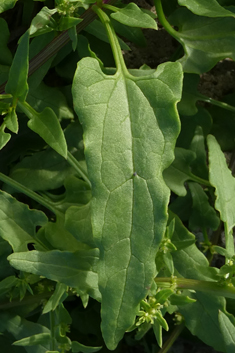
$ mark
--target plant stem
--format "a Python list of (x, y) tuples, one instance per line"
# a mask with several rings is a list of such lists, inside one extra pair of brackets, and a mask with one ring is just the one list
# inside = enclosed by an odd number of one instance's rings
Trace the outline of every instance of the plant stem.
[(88, 184), (91, 188), (91, 183), (86, 173), (83, 169), (80, 164), (72, 154), (68, 151), (67, 160), (68, 162), (77, 172)]
[(13, 188), (22, 193), (28, 196), (40, 204), (45, 207), (56, 215), (58, 215), (59, 211), (55, 209), (55, 208), (51, 202), (28, 188), (9, 177), (1, 173), (0, 174), (0, 180), (9, 185)]
[(200, 100), (214, 105), (219, 106), (219, 107), (230, 111), (235, 112), (235, 107), (232, 106), (226, 103), (219, 101), (213, 99), (205, 96), (204, 95), (200, 95)]
[(190, 179), (198, 183), (209, 187), (211, 186), (210, 182), (206, 180), (194, 175), (194, 174), (191, 173), (190, 175)]
[[(30, 76), (48, 60), (52, 57), (67, 44), (70, 40), (69, 34), (68, 33), (68, 29), (60, 34), (55, 38), (47, 45), (34, 57), (30, 60), (29, 65), (29, 69), (28, 76)], [(78, 33), (82, 31), (82, 30), (96, 18), (96, 14), (90, 8), (84, 12), (81, 16), (82, 19), (83, 17), (83, 21), (79, 23), (76, 27), (77, 34)], [(0, 93), (4, 93), (5, 89), (6, 82), (1, 85), (0, 86)], [(109, 3), (112, 4), (116, 2), (116, 0), (108, 0)]]
[(177, 325), (166, 342), (165, 342), (163, 346), (158, 352), (159, 353), (167, 353), (183, 330), (185, 326), (184, 322), (183, 322), (179, 325)]
[(92, 6), (93, 11), (97, 14), (104, 26), (105, 26), (109, 40), (112, 50), (115, 62), (117, 69), (117, 73), (121, 72), (127, 76), (129, 76), (129, 74), (125, 64), (120, 46), (117, 37), (110, 20), (106, 13), (96, 5)]
[(168, 33), (173, 37), (180, 42), (180, 36), (178, 32), (173, 28), (172, 27), (166, 19), (165, 15), (164, 14), (161, 2), (161, 0), (154, 0), (154, 3), (156, 8), (156, 12), (159, 20)]
[(114, 12), (117, 12), (121, 10), (121, 9), (114, 6), (107, 4), (105, 4), (101, 7), (109, 10), (110, 10)]
[(197, 280), (181, 278), (162, 278), (159, 277), (155, 278), (155, 282), (161, 287), (165, 288), (169, 288), (173, 286), (178, 289), (186, 289), (210, 293), (217, 296), (222, 296), (230, 298), (235, 299), (235, 287), (227, 285), (222, 285), (218, 282), (206, 281)]

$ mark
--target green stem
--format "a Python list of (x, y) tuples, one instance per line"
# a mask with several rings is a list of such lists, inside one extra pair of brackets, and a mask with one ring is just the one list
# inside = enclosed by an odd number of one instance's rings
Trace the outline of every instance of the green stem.
[(108, 16), (105, 12), (96, 5), (92, 6), (93, 11), (97, 14), (104, 26), (105, 26), (109, 40), (112, 50), (115, 62), (117, 68), (117, 72), (121, 72), (127, 76), (129, 76), (129, 74), (124, 61), (121, 49), (119, 44), (118, 39)]
[(227, 285), (222, 285), (218, 282), (206, 281), (197, 280), (181, 278), (162, 278), (158, 277), (154, 279), (156, 283), (159, 287), (167, 288), (171, 288), (173, 286), (177, 289), (186, 289), (210, 293), (216, 296), (222, 296), (230, 298), (235, 299), (235, 287), (234, 287)]
[(12, 97), (12, 95), (10, 94), (0, 94), (0, 100), (5, 99), (13, 98)]
[(156, 12), (159, 20), (169, 34), (173, 37), (180, 42), (181, 42), (180, 36), (178, 32), (172, 28), (172, 27), (166, 19), (165, 15), (164, 14), (161, 2), (161, 0), (154, 0), (154, 3), (156, 8)]
[(206, 180), (194, 175), (195, 174), (190, 173), (190, 179), (198, 183), (209, 187), (211, 186), (210, 182)]
[(91, 188), (91, 183), (86, 173), (81, 166), (79, 162), (68, 150), (67, 160), (68, 162), (77, 172), (88, 184)]
[(166, 342), (165, 342), (163, 346), (158, 352), (159, 353), (167, 353), (183, 330), (185, 326), (184, 322), (183, 322), (179, 325), (177, 325)]
[(51, 340), (50, 347), (51, 351), (55, 351), (55, 324), (54, 315), (54, 311), (50, 311), (50, 324), (51, 336)]
[(59, 211), (55, 209), (52, 203), (28, 188), (9, 177), (1, 173), (0, 174), (0, 180), (5, 183), (9, 185), (13, 188), (22, 193), (28, 196), (40, 204), (45, 207), (56, 215), (58, 215)]
[(102, 8), (104, 8), (110, 10), (114, 12), (117, 12), (121, 10), (121, 9), (111, 5), (107, 4), (103, 4)]
[(205, 95), (200, 95), (200, 100), (217, 106), (224, 109), (234, 112), (235, 112), (235, 107), (232, 106), (226, 103), (218, 101), (208, 97), (204, 96)]

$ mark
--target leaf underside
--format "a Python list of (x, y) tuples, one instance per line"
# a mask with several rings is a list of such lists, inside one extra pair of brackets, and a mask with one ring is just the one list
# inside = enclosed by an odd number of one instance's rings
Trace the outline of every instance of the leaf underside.
[(162, 171), (172, 162), (174, 144), (179, 131), (179, 123), (175, 105), (180, 98), (182, 77), (181, 66), (177, 63), (162, 64), (151, 76), (135, 77), (119, 71), (113, 76), (107, 76), (101, 70), (97, 61), (91, 58), (85, 58), (79, 62), (73, 84), (73, 94), (75, 110), (83, 126), (85, 151), (88, 172), (92, 185), (91, 217), (94, 237), (100, 250), (99, 274), (99, 286), (102, 296), (102, 331), (108, 349), (114, 349), (126, 331), (134, 322), (140, 300), (145, 297), (156, 273), (155, 262), (155, 255), (165, 230), (167, 218), (167, 206), (169, 199), (169, 190), (162, 179)]

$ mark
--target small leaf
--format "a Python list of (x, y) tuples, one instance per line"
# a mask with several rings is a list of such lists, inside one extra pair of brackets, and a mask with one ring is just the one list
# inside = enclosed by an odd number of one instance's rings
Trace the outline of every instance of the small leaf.
[(196, 299), (191, 298), (188, 296), (187, 296), (180, 294), (172, 294), (172, 295), (169, 300), (170, 300), (171, 304), (174, 305), (178, 306), (179, 305), (185, 305), (187, 304), (196, 302)]
[(186, 6), (189, 10), (195, 14), (200, 16), (215, 17), (235, 17), (235, 14), (222, 6), (215, 0), (209, 0), (211, 1), (205, 0), (178, 0), (179, 5), (184, 6)]
[(156, 315), (157, 319), (157, 320), (162, 327), (167, 331), (169, 330), (169, 328), (167, 322), (164, 318), (160, 312), (161, 311), (157, 311), (155, 315)]
[(2, 13), (8, 10), (13, 8), (14, 7), (17, 0), (1, 0), (0, 7), (0, 13)]
[(220, 224), (220, 220), (216, 213), (214, 209), (210, 204), (207, 196), (200, 185), (196, 183), (189, 182), (188, 185), (191, 192), (193, 203), (192, 211), (189, 220), (189, 226), (191, 230), (195, 230), (199, 228), (202, 230), (209, 228), (216, 230)]
[(184, 48), (185, 54), (179, 61), (182, 64), (184, 72), (191, 73), (201, 74), (210, 70), (216, 63), (225, 58), (235, 59), (235, 49), (234, 45), (235, 33), (235, 23), (234, 18), (228, 17), (220, 17), (214, 18), (198, 16), (194, 14), (187, 9), (181, 7), (174, 12), (170, 17), (169, 20), (171, 24), (178, 27), (177, 35), (178, 39)]
[(235, 347), (235, 327), (233, 323), (231, 322), (229, 318), (224, 312), (220, 311), (219, 312), (219, 322), (221, 331), (223, 335), (223, 338), (226, 349), (226, 353), (234, 353)]
[(6, 125), (7, 128), (14, 133), (18, 133), (19, 128), (17, 115), (15, 110), (13, 107), (6, 116), (5, 115), (4, 121)]
[(43, 212), (36, 210), (30, 210), (27, 204), (21, 203), (10, 195), (0, 190), (0, 236), (4, 239), (9, 242), (15, 252), (20, 251), (27, 251), (27, 243), (37, 243), (35, 237), (36, 233), (35, 230), (36, 226), (42, 226), (47, 222), (47, 218)]
[(82, 22), (83, 19), (82, 18), (68, 17), (63, 17), (65, 16), (61, 17), (59, 23), (58, 22), (58, 27), (59, 31), (63, 31), (69, 29), (74, 26), (75, 26), (79, 23)]
[(72, 341), (72, 352), (75, 353), (80, 353), (78, 352), (85, 353), (89, 353), (98, 352), (101, 348), (102, 350), (102, 346), (100, 347), (92, 347), (86, 346), (76, 341)]
[(161, 289), (155, 296), (156, 302), (162, 304), (164, 304), (166, 301), (174, 292), (172, 289)]
[(0, 150), (6, 145), (11, 138), (11, 135), (10, 134), (5, 132), (1, 129), (0, 130)]
[(129, 3), (128, 5), (116, 12), (111, 14), (110, 16), (117, 21), (124, 24), (128, 26), (135, 27), (147, 28), (158, 29), (156, 21), (148, 14), (142, 11), (141, 10), (135, 3)]
[(53, 310), (54, 311), (58, 306), (61, 303), (66, 299), (67, 295), (66, 290), (67, 290), (67, 286), (65, 284), (61, 283), (57, 283), (56, 286), (56, 288), (54, 292), (47, 302), (44, 308), (42, 313), (45, 314)]
[(94, 268), (97, 264), (99, 251), (98, 249), (90, 249), (92, 250), (74, 251), (76, 252), (60, 251), (56, 250), (45, 252), (35, 251), (14, 253), (8, 257), (11, 265), (19, 270), (35, 274), (44, 276), (49, 279), (66, 284), (67, 286), (75, 288), (77, 287), (81, 290), (87, 293), (96, 299), (100, 297), (98, 289), (98, 278)]
[(30, 27), (29, 32), (30, 36), (35, 35), (40, 35), (54, 30), (55, 24), (51, 19), (53, 14), (57, 13), (57, 9), (50, 9), (46, 6), (42, 8), (33, 19)]
[(235, 207), (235, 180), (228, 168), (224, 154), (221, 150), (219, 145), (214, 136), (210, 135), (207, 137), (209, 152), (209, 174), (210, 182), (215, 188), (216, 199), (215, 203), (215, 207), (220, 213), (221, 220), (227, 224), (228, 232), (226, 236), (226, 242), (229, 242), (226, 245), (227, 250), (230, 249), (231, 253), (230, 252), (231, 257), (234, 253), (234, 248), (232, 230), (235, 225), (235, 215), (234, 211)]
[(155, 320), (153, 325), (153, 329), (155, 337), (160, 348), (162, 347), (162, 327), (158, 321), (156, 320)]
[(39, 333), (41, 334), (37, 334), (27, 337), (26, 337), (14, 342), (13, 345), (20, 346), (33, 346), (41, 344), (42, 345), (46, 344), (50, 344), (51, 338), (51, 334), (47, 333)]
[(5, 88), (6, 93), (10, 93), (15, 99), (17, 98), (22, 101), (25, 101), (28, 91), (28, 85), (27, 80), (28, 76), (29, 58), (29, 33), (28, 31), (22, 36), (15, 55), (9, 72), (9, 76), (8, 81)]
[(64, 158), (67, 158), (67, 144), (65, 139), (64, 134), (57, 117), (54, 112), (51, 108), (45, 108), (42, 112), (38, 113), (28, 104), (25, 102), (19, 106), (29, 118), (28, 126), (31, 130), (35, 132), (45, 140), (45, 142)]
[(196, 158), (196, 154), (192, 151), (184, 149), (178, 147), (176, 148), (175, 149), (175, 159), (168, 169), (166, 169), (163, 173), (164, 179), (169, 188), (178, 195), (181, 196), (185, 196), (187, 192), (184, 185), (185, 181), (192, 179), (193, 177), (190, 166), (195, 159)]

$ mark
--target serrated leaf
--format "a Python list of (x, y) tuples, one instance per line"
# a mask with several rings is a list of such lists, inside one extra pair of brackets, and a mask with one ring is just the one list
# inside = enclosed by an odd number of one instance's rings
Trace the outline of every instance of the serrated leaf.
[(0, 13), (2, 13), (8, 10), (13, 8), (14, 7), (17, 0), (1, 0), (0, 7)]
[(73, 341), (72, 344), (72, 352), (75, 353), (80, 353), (78, 352), (86, 353), (90, 353), (97, 352), (101, 349), (103, 348), (101, 347), (92, 347), (86, 346), (76, 341)]
[(219, 61), (225, 58), (235, 59), (235, 50), (234, 46), (235, 34), (235, 22), (234, 18), (226, 17), (213, 18), (198, 16), (194, 14), (185, 8), (179, 8), (169, 18), (171, 24), (178, 27), (180, 29), (177, 33), (178, 39), (184, 48), (185, 54), (179, 61), (182, 64), (184, 72), (200, 74), (208, 71)]
[(12, 266), (23, 271), (44, 276), (49, 279), (65, 284), (70, 287), (76, 288), (77, 287), (81, 290), (91, 295), (92, 297), (99, 298), (98, 283), (97, 273), (93, 271), (97, 263), (99, 251), (96, 249), (90, 249), (92, 250), (87, 250), (71, 252), (55, 250), (46, 252), (35, 251), (15, 253), (9, 256), (8, 259)]
[(220, 220), (216, 213), (214, 209), (210, 204), (207, 196), (200, 185), (196, 183), (189, 182), (188, 185), (192, 196), (193, 204), (191, 215), (189, 219), (189, 227), (191, 230), (195, 230), (199, 228), (202, 230), (205, 230), (209, 228), (216, 230), (220, 224)]
[(20, 340), (14, 342), (13, 345), (20, 346), (33, 346), (41, 344), (43, 345), (45, 344), (49, 345), (51, 340), (51, 334), (47, 333), (39, 333), (41, 334), (37, 334), (27, 337), (23, 338)]
[[(10, 34), (8, 28), (7, 22), (2, 18), (0, 18), (0, 49), (1, 55), (0, 60), (0, 64), (5, 66), (6, 65), (11, 65), (12, 60), (12, 56), (11, 52), (7, 46)], [(4, 5), (10, 0), (5, 0), (2, 5), (2, 3), (1, 1), (0, 6), (0, 12), (1, 14), (1, 9), (3, 4)]]
[(36, 226), (42, 226), (47, 222), (47, 218), (43, 212), (35, 210), (30, 210), (28, 205), (21, 203), (7, 193), (0, 191), (0, 236), (4, 239), (9, 242), (12, 247), (14, 251), (27, 251), (27, 243), (37, 243), (35, 236), (36, 232), (35, 231)]
[[(155, 275), (155, 255), (165, 230), (167, 215), (166, 211), (169, 198), (169, 191), (162, 178), (162, 170), (167, 167), (172, 160), (174, 142), (179, 131), (178, 119), (175, 106), (180, 97), (182, 75), (181, 67), (174, 63), (163, 64), (151, 75), (139, 77), (135, 77), (121, 70), (115, 75), (105, 75), (101, 70), (97, 61), (86, 57), (79, 62), (72, 87), (75, 110), (83, 126), (85, 150), (89, 178), (92, 184), (93, 199), (91, 211), (93, 234), (101, 252), (99, 269), (100, 287), (102, 294), (102, 328), (104, 338), (109, 349), (114, 349), (126, 330), (133, 324), (140, 300), (145, 297)], [(145, 115), (145, 122), (141, 119)]]
[(28, 85), (27, 81), (29, 64), (29, 33), (27, 30), (23, 36), (22, 36), (15, 55), (9, 72), (9, 77), (5, 89), (6, 93), (10, 93), (16, 100), (17, 98), (21, 101), (25, 101), (28, 91)]
[(208, 140), (209, 156), (209, 176), (210, 182), (215, 188), (216, 199), (215, 203), (215, 207), (220, 213), (221, 220), (226, 223), (228, 230), (228, 234), (226, 234), (226, 248), (230, 250), (230, 254), (233, 255), (234, 251), (233, 239), (232, 230), (235, 225), (235, 215), (234, 211), (235, 207), (235, 180), (228, 168), (224, 154), (221, 150), (219, 145), (214, 136), (208, 135), (207, 142)]
[(116, 12), (111, 14), (110, 16), (117, 21), (128, 26), (135, 27), (147, 28), (158, 29), (156, 21), (150, 16), (142, 11), (141, 10), (135, 3), (129, 3), (128, 5)]
[(187, 192), (184, 185), (185, 181), (194, 179), (192, 174), (190, 166), (195, 159), (197, 155), (192, 151), (177, 147), (175, 149), (175, 159), (168, 169), (163, 172), (164, 179), (169, 188), (175, 193), (180, 196), (185, 196)]
[(233, 353), (235, 348), (235, 327), (228, 317), (224, 312), (220, 311), (219, 312), (219, 321), (221, 332), (222, 332), (225, 345), (226, 349), (226, 353)]
[(235, 17), (235, 14), (222, 6), (215, 0), (209, 0), (211, 1), (205, 0), (178, 0), (179, 5), (184, 6), (186, 6), (189, 10), (195, 14), (200, 16), (215, 17)]

